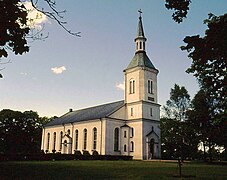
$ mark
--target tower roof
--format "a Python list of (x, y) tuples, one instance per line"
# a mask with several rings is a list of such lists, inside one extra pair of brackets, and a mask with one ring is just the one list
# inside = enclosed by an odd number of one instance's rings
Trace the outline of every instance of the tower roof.
[(136, 67), (147, 67), (152, 69), (156, 69), (152, 63), (149, 58), (146, 54), (146, 52), (142, 51), (144, 52), (137, 52), (134, 56), (130, 63), (126, 69), (130, 69)]
[(142, 22), (142, 18), (140, 15), (139, 19), (137, 31), (137, 37), (145, 37), (144, 34), (144, 32)]
[(137, 35), (135, 39), (136, 45), (136, 50), (135, 54), (127, 68), (125, 70), (137, 67), (146, 67), (157, 70), (156, 69), (150, 60), (146, 53), (145, 49), (145, 45), (146, 39), (144, 33), (143, 27), (141, 14), (142, 12), (141, 10), (137, 11), (140, 13), (139, 18), (139, 20), (137, 30)]

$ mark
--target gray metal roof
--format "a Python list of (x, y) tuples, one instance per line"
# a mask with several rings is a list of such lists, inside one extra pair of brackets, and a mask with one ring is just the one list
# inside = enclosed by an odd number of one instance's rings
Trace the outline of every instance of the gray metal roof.
[(128, 69), (133, 68), (138, 66), (141, 67), (147, 67), (152, 69), (156, 69), (152, 63), (149, 58), (146, 54), (146, 52), (142, 51), (140, 52), (136, 52), (136, 53), (130, 63), (126, 69)]
[(47, 126), (51, 126), (64, 124), (77, 122), (89, 120), (97, 119), (106, 117), (117, 110), (124, 105), (124, 101), (122, 100), (123, 101), (119, 101), (106, 104), (88, 108), (74, 111), (66, 113), (66, 114), (60, 117), (55, 119), (47, 124), (45, 125)]
[(137, 32), (137, 37), (145, 37), (144, 34), (144, 32), (142, 22), (142, 17), (139, 17), (138, 27)]

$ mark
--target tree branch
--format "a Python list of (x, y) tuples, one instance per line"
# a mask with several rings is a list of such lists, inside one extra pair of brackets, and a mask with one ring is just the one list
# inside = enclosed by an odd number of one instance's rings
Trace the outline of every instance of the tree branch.
[(34, 0), (30, 0), (33, 7), (35, 9), (39, 12), (44, 14), (51, 19), (55, 21), (67, 32), (72, 35), (79, 37), (81, 37), (81, 32), (73, 32), (67, 28), (66, 29), (65, 24), (67, 24), (67, 22), (65, 21), (60, 20), (64, 18), (64, 16), (62, 14), (66, 12), (66, 10), (60, 11), (59, 12), (56, 8), (56, 2), (53, 0), (44, 0), (47, 4), (48, 6), (51, 10), (51, 12), (47, 11), (44, 10), (44, 8), (40, 9), (37, 7), (38, 0), (36, 0), (34, 3)]

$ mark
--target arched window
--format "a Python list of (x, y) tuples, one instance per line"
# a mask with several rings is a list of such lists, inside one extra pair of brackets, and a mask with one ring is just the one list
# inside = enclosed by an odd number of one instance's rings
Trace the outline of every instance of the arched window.
[(143, 42), (143, 48), (145, 51), (145, 42)]
[(124, 138), (127, 138), (127, 131), (124, 131)]
[(50, 133), (48, 133), (47, 136), (47, 143), (46, 150), (50, 151), (49, 150), (50, 137)]
[(96, 150), (97, 144), (97, 128), (93, 128), (93, 150)]
[(68, 129), (67, 133), (68, 131), (68, 135), (70, 135), (70, 129)]
[(140, 40), (139, 44), (140, 42), (140, 49), (142, 49), (142, 42)]
[(87, 129), (84, 129), (84, 145), (83, 149), (86, 150), (87, 148)]
[(124, 152), (127, 152), (127, 145), (125, 143), (124, 148)]
[(131, 145), (130, 150), (132, 152), (134, 152), (134, 142), (132, 140), (130, 144)]
[(119, 128), (115, 128), (114, 133), (114, 151), (118, 151), (119, 149)]
[(78, 130), (76, 130), (75, 133), (75, 149), (78, 150)]
[(131, 114), (130, 112), (131, 116), (133, 116), (134, 112), (133, 114), (133, 108), (131, 108)]
[(134, 135), (134, 128), (131, 128), (131, 137), (135, 136)]
[(150, 116), (153, 116), (153, 111), (151, 107), (150, 110)]
[(63, 136), (63, 132), (61, 130), (60, 135), (60, 143), (59, 141), (60, 145), (60, 151), (62, 149), (62, 145), (63, 141), (62, 143)]
[(133, 79), (131, 79), (129, 85), (129, 93), (131, 94), (135, 93), (135, 80)]
[(150, 80), (148, 80), (148, 93), (152, 94), (153, 92), (153, 82)]
[(53, 150), (56, 150), (56, 132), (54, 132), (53, 135)]

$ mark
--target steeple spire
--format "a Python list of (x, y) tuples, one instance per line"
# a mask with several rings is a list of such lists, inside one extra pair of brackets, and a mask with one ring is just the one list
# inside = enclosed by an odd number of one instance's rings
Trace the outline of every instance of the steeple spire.
[(140, 10), (142, 9), (138, 10), (139, 14), (139, 20), (137, 32), (137, 37), (144, 37), (144, 34), (142, 22), (142, 15), (141, 17), (142, 11)]
[(145, 37), (142, 22), (142, 15), (141, 17), (142, 11), (140, 10), (138, 10), (139, 14), (139, 20), (137, 30), (137, 35), (135, 39), (136, 48), (134, 57), (133, 58), (128, 66), (125, 70), (126, 70), (137, 67), (146, 67), (151, 69), (156, 70), (156, 69), (152, 63), (149, 58), (146, 54), (145, 48), (145, 44), (147, 39)]
[(141, 17), (142, 11), (140, 10), (142, 9), (138, 10), (139, 14), (139, 19), (137, 31), (137, 37), (135, 38), (136, 46), (136, 53), (140, 51), (145, 51), (145, 45), (146, 39), (144, 35), (144, 32), (142, 22), (142, 15)]

